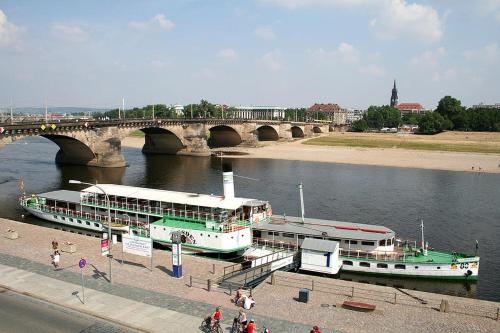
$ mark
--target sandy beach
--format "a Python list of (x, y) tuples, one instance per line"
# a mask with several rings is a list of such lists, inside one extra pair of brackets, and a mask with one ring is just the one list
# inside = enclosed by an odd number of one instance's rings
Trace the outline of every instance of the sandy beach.
[[(333, 146), (326, 146), (306, 145), (302, 143), (305, 139), (288, 142), (270, 142), (262, 143), (260, 147), (234, 147), (220, 150), (234, 151), (246, 154), (231, 157), (236, 158), (259, 158), (334, 163), (414, 168), (441, 170), (495, 173), (500, 173), (500, 154), (473, 153), (417, 150), (409, 150), (397, 148), (368, 148)], [(122, 142), (122, 146), (133, 148), (143, 148), (144, 138), (127, 137)]]

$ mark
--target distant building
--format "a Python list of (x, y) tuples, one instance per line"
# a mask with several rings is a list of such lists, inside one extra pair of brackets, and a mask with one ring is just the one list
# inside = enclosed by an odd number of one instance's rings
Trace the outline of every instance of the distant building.
[(361, 119), (366, 111), (367, 110), (359, 109), (346, 108), (346, 122), (350, 124), (351, 124), (356, 121)]
[(500, 103), (490, 104), (479, 103), (479, 104), (474, 105), (471, 107), (475, 109), (480, 108), (491, 108), (500, 109)]
[(325, 104), (321, 104), (315, 103), (314, 105), (307, 109), (308, 119), (319, 119), (319, 113), (326, 115), (326, 120), (332, 121), (335, 124), (342, 125), (347, 123), (347, 113), (346, 109), (342, 108), (337, 104), (331, 103)]
[(183, 105), (177, 104), (172, 106), (174, 107), (173, 108), (175, 112), (176, 116), (183, 116), (184, 114), (184, 109)]
[(396, 86), (396, 82), (394, 79), (394, 83), (393, 88), (391, 94), (390, 106), (392, 107), (396, 107), (398, 104), (398, 92)]
[(409, 114), (424, 114), (428, 112), (430, 112), (430, 110), (426, 110), (420, 103), (401, 103), (396, 106), (396, 107), (401, 113), (402, 115)]
[(285, 119), (285, 113), (286, 107), (270, 106), (234, 106), (235, 110), (233, 112), (234, 118), (243, 119)]

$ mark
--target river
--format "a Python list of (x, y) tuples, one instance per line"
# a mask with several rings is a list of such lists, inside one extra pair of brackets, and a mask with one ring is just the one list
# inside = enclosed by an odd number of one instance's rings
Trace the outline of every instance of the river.
[[(475, 240), (479, 240), (480, 278), (478, 284), (444, 283), (369, 278), (344, 274), (341, 278), (484, 299), (500, 301), (500, 275), (496, 271), (500, 255), (500, 199), (498, 195), (500, 187), (500, 175), (496, 174), (438, 171), (432, 170), (258, 159), (233, 159), (236, 196), (269, 200), (272, 204), (274, 213), (284, 213), (297, 216), (299, 212), (298, 182), (304, 182), (305, 215), (309, 217), (382, 225), (392, 228), (402, 238), (420, 239), (420, 220), (424, 219), (426, 240), (435, 249), (472, 253), (475, 249)], [(88, 182), (113, 183), (172, 190), (220, 194), (222, 190), (219, 158), (157, 155), (143, 155), (140, 150), (123, 148), (123, 152), (129, 167), (117, 169), (107, 169), (76, 166), (56, 166), (54, 160), (58, 147), (47, 139), (35, 137), (10, 144), (0, 150), (0, 217), (22, 220), (22, 212), (17, 203), (20, 176), (24, 179), (26, 193), (36, 193), (59, 189), (78, 189), (68, 183), (69, 178)], [(49, 224), (31, 217), (23, 221), (50, 226)]]

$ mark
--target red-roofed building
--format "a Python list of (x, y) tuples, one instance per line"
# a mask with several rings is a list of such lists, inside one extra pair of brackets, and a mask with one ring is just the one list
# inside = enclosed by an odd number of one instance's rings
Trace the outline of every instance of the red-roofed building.
[(314, 105), (307, 109), (307, 111), (309, 118), (317, 119), (320, 113), (325, 115), (327, 120), (329, 120), (337, 124), (345, 124), (347, 120), (347, 111), (339, 106), (338, 104), (333, 103), (329, 103), (325, 104), (315, 103)]
[(402, 115), (407, 114), (423, 114), (427, 112), (429, 112), (419, 103), (401, 103), (396, 106), (396, 107), (401, 113)]

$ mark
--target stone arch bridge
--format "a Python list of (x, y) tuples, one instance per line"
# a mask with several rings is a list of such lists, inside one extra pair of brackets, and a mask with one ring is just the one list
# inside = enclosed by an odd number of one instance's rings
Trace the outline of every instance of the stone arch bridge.
[(140, 130), (145, 133), (145, 143), (142, 151), (147, 154), (179, 154), (201, 156), (209, 156), (211, 148), (236, 146), (241, 145), (256, 145), (260, 141), (276, 141), (282, 139), (302, 138), (333, 131), (333, 125), (321, 123), (308, 123), (254, 120), (188, 119), (133, 119), (129, 120), (95, 121), (80, 120), (47, 124), (42, 123), (0, 124), (0, 147), (11, 142), (31, 136), (42, 136), (52, 141), (60, 147), (56, 157), (56, 162), (62, 164), (68, 164), (104, 167), (124, 167), (126, 163), (121, 151), (121, 141), (133, 131)]

